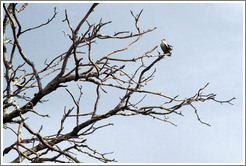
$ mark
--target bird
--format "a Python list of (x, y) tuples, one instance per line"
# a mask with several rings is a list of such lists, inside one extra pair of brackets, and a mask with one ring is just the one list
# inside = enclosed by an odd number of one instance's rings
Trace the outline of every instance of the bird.
[(164, 38), (163, 40), (162, 38), (160, 46), (164, 53), (164, 54), (168, 54), (166, 55), (171, 56), (171, 52), (170, 51), (172, 50), (172, 46), (166, 43)]

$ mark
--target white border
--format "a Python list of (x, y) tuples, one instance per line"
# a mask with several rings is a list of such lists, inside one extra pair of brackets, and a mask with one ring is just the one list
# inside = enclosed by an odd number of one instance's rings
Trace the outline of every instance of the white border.
[(245, 1), (122, 1), (124, 0), (118, 1), (91, 1), (87, 0), (89, 1), (1, 1), (1, 6), (3, 2), (4, 3), (11, 3), (9, 2), (16, 3), (244, 3), (245, 5)]
[(245, 101), (246, 97), (245, 99), (245, 55), (246, 57), (245, 52), (245, 2), (243, 2), (244, 6), (243, 4), (243, 111), (244, 109), (243, 114), (243, 141), (244, 139), (243, 145), (244, 149), (243, 147), (243, 163), (245, 166), (245, 103), (246, 105)]

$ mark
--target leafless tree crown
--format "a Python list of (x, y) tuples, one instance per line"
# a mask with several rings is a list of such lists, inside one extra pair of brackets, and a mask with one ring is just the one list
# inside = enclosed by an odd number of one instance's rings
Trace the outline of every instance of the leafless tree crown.
[[(69, 13), (65, 10), (65, 16), (64, 21), (70, 30), (69, 32), (63, 31), (64, 35), (71, 40), (72, 45), (68, 45), (66, 52), (62, 53), (50, 61), (44, 61), (45, 67), (38, 70), (35, 62), (31, 61), (23, 48), (24, 43), (20, 42), (19, 38), (26, 34), (48, 25), (54, 20), (58, 13), (55, 7), (52, 16), (45, 23), (25, 29), (22, 28), (23, 23), (18, 19), (18, 14), (23, 11), (29, 4), (20, 4), (12, 3), (10, 4), (3, 4), (4, 11), (3, 20), (3, 53), (4, 75), (3, 100), (3, 122), (5, 130), (11, 130), (16, 136), (12, 144), (4, 149), (3, 154), (5, 156), (11, 151), (16, 151), (18, 155), (12, 162), (22, 162), (25, 160), (32, 163), (39, 162), (55, 162), (59, 163), (72, 162), (78, 163), (82, 161), (76, 157), (75, 153), (81, 153), (98, 160), (102, 162), (113, 162), (117, 161), (106, 156), (113, 152), (105, 153), (99, 152), (86, 143), (86, 136), (92, 134), (97, 130), (107, 126), (113, 125), (112, 123), (96, 126), (96, 123), (112, 116), (129, 116), (142, 115), (149, 116), (155, 119), (175, 125), (167, 116), (171, 114), (183, 115), (179, 108), (186, 106), (190, 106), (193, 110), (199, 122), (206, 125), (211, 126), (200, 119), (197, 108), (192, 103), (211, 100), (222, 104), (227, 103), (232, 104), (231, 101), (235, 98), (225, 101), (220, 101), (215, 98), (217, 94), (202, 94), (203, 90), (209, 85), (207, 84), (201, 88), (193, 96), (182, 99), (178, 96), (172, 97), (166, 95), (161, 92), (150, 91), (145, 88), (146, 84), (154, 78), (155, 71), (154, 67), (156, 63), (164, 59), (167, 54), (157, 52), (158, 44), (149, 50), (142, 54), (133, 58), (123, 58), (115, 55), (126, 50), (138, 41), (146, 34), (152, 32), (156, 27), (146, 30), (142, 30), (139, 26), (139, 20), (143, 10), (136, 14), (130, 12), (135, 23), (135, 30), (113, 32), (113, 34), (102, 34), (101, 29), (106, 25), (110, 24), (112, 21), (104, 22), (102, 18), (98, 23), (90, 23), (88, 18), (93, 12), (98, 4), (94, 3), (85, 15), (79, 22), (77, 26), (72, 26), (69, 17)], [(45, 118), (50, 116), (45, 115), (40, 111), (35, 109), (36, 105), (47, 102), (43, 98), (56, 91), (59, 88), (64, 88), (74, 103), (74, 107), (68, 109), (64, 106), (64, 111), (60, 111), (63, 116), (60, 122), (60, 129), (51, 135), (44, 136), (40, 134), (42, 128), (47, 126), (41, 126), (40, 130), (36, 131), (30, 127), (26, 121), (26, 113), (32, 113)], [(115, 40), (122, 39), (126, 39), (130, 41), (125, 47), (110, 52), (96, 59), (92, 51), (97, 40), (106, 40), (109, 39)], [(115, 89), (121, 90), (123, 95), (119, 97), (118, 103), (112, 109), (100, 114), (98, 112), (98, 104), (103, 93), (108, 93), (107, 88), (109, 87)], [(80, 100), (83, 93), (82, 84), (86, 82), (93, 85), (96, 98), (92, 108), (87, 112), (80, 113)], [(147, 95), (162, 98), (164, 102), (154, 105), (149, 105), (143, 101)], [(74, 118), (76, 122), (71, 131), (64, 133), (64, 122), (70, 118)], [(76, 97), (67, 86), (69, 82), (74, 81), (78, 83), (79, 96)], [(136, 103), (132, 99), (133, 94), (145, 96)], [(126, 69), (133, 64), (140, 64), (134, 71)], [(32, 137), (27, 138), (21, 134), (23, 130), (27, 131)], [(24, 63), (15, 64), (14, 59), (22, 59)], [(59, 146), (59, 143), (69, 143), (67, 147)], [(74, 63), (73, 67), (67, 65), (72, 61)], [(46, 80), (47, 76), (52, 76), (52, 80)], [(84, 30), (81, 34), (81, 26)], [(30, 92), (36, 92), (30, 96)], [(54, 157), (48, 157), (51, 153)], [(12, 129), (13, 125), (18, 127)], [(8, 29), (10, 33), (5, 33)], [(44, 85), (44, 81), (49, 82)]]

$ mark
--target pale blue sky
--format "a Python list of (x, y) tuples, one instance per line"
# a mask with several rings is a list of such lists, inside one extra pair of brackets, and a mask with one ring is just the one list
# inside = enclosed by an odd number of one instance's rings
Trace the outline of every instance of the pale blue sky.
[[(103, 31), (106, 33), (134, 29), (134, 22), (129, 10), (136, 12), (144, 9), (139, 24), (143, 31), (157, 26), (156, 30), (144, 36), (139, 42), (129, 49), (126, 53), (130, 55), (138, 56), (160, 44), (160, 39), (165, 38), (173, 47), (172, 57), (167, 57), (156, 65), (157, 70), (154, 80), (145, 88), (151, 90), (160, 92), (173, 97), (180, 94), (180, 98), (191, 97), (208, 82), (210, 83), (205, 92), (210, 93), (217, 93), (217, 100), (227, 100), (235, 96), (234, 105), (207, 102), (194, 104), (198, 109), (202, 120), (212, 125), (211, 127), (199, 123), (191, 107), (186, 107), (182, 110), (184, 117), (171, 115), (170, 120), (179, 126), (175, 126), (143, 116), (133, 117), (113, 117), (100, 122), (99, 124), (114, 123), (114, 125), (100, 130), (88, 137), (87, 144), (102, 152), (115, 152), (107, 157), (114, 158), (121, 163), (243, 163), (243, 50), (243, 3), (114, 3), (103, 3), (98, 5), (88, 19), (91, 23), (98, 22), (102, 17), (104, 21), (112, 21), (112, 24), (107, 25)], [(27, 34), (22, 39), (24, 51), (29, 58), (41, 65), (46, 58), (52, 58), (66, 51), (70, 43), (69, 39), (64, 37), (62, 31), (68, 32), (67, 24), (62, 22), (64, 18), (64, 12), (66, 8), (73, 27), (80, 21), (91, 5), (82, 3), (50, 3), (48, 4), (30, 4), (19, 17), (23, 23), (23, 29), (34, 26), (46, 21), (53, 14), (53, 7), (57, 7), (58, 14), (54, 22), (36, 31)], [(50, 100), (47, 104), (36, 105), (35, 110), (45, 114), (51, 114), (51, 119), (38, 118), (26, 120), (31, 124), (35, 122), (36, 131), (45, 123), (42, 133), (44, 135), (54, 128), (58, 128), (64, 106), (70, 107), (74, 106), (71, 99), (64, 89), (60, 89), (45, 98)], [(104, 55), (110, 51), (125, 46), (125, 41), (103, 41), (97, 42), (94, 48), (95, 55), (99, 54)], [(88, 103), (93, 103), (96, 95), (95, 91), (91, 91), (91, 87), (82, 84), (86, 97), (82, 98), (81, 106), (84, 110), (89, 109)], [(111, 108), (113, 103), (118, 102), (118, 92), (111, 91), (100, 104), (103, 113)], [(9, 146), (12, 135), (4, 133), (4, 147)], [(160, 99), (148, 97), (145, 104), (161, 103)], [(83, 162), (98, 162), (84, 156), (80, 158)], [(70, 84), (69, 89), (76, 94), (76, 86)], [(9, 162), (13, 157), (7, 157), (4, 161)], [(58, 104), (57, 97), (62, 97)]]

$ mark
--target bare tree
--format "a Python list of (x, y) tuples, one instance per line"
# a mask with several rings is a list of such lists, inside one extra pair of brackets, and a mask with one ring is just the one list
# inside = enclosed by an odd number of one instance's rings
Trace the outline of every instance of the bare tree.
[[(49, 61), (44, 62), (45, 66), (41, 69), (37, 69), (36, 62), (32, 62), (23, 48), (24, 43), (20, 42), (19, 38), (27, 33), (34, 31), (47, 25), (54, 20), (57, 14), (56, 8), (54, 8), (54, 13), (48, 21), (40, 25), (24, 29), (22, 28), (22, 24), (18, 18), (18, 14), (24, 11), (28, 4), (19, 5), (15, 3), (3, 4), (4, 11), (3, 22), (3, 57), (4, 71), (3, 104), (3, 122), (5, 130), (11, 130), (16, 136), (16, 140), (13, 138), (13, 144), (4, 149), (3, 154), (5, 156), (11, 151), (16, 151), (18, 155), (12, 162), (17, 163), (25, 161), (34, 163), (37, 162), (55, 162), (59, 163), (72, 162), (78, 163), (82, 161), (75, 157), (74, 153), (81, 153), (98, 160), (102, 162), (116, 162), (116, 159), (109, 159), (106, 153), (98, 152), (86, 143), (85, 136), (93, 134), (97, 130), (112, 125), (112, 123), (96, 126), (97, 122), (102, 121), (113, 116), (131, 116), (140, 115), (149, 116), (155, 119), (175, 125), (166, 116), (172, 114), (182, 117), (182, 112), (178, 110), (185, 106), (191, 106), (199, 122), (206, 125), (211, 126), (200, 119), (197, 108), (192, 103), (199, 102), (213, 101), (221, 104), (226, 103), (232, 104), (231, 101), (236, 98), (225, 101), (217, 100), (215, 93), (205, 94), (202, 93), (208, 84), (198, 90), (193, 96), (184, 98), (177, 98), (180, 96), (171, 97), (159, 92), (145, 90), (146, 84), (152, 80), (156, 70), (154, 66), (166, 56), (171, 56), (171, 52), (161, 53), (157, 51), (158, 45), (141, 55), (131, 58), (112, 57), (117, 53), (124, 52), (130, 47), (138, 41), (146, 34), (154, 31), (156, 27), (146, 30), (142, 30), (139, 26), (139, 20), (143, 10), (136, 14), (131, 11), (130, 13), (135, 22), (135, 30), (124, 31), (120, 31), (109, 34), (105, 34), (101, 33), (101, 29), (106, 25), (110, 24), (112, 21), (104, 22), (102, 18), (98, 23), (90, 23), (88, 18), (93, 12), (98, 4), (95, 2), (74, 29), (69, 18), (69, 14), (65, 9), (65, 18), (62, 22), (66, 22), (71, 32), (64, 32), (64, 35), (70, 39), (72, 44), (67, 46), (67, 51), (61, 54)], [(50, 115), (45, 115), (39, 110), (34, 109), (39, 104), (45, 104), (49, 102), (42, 99), (55, 91), (59, 88), (65, 88), (74, 103), (74, 107), (68, 109), (64, 105), (64, 115), (60, 122), (60, 129), (55, 131), (50, 135), (41, 135), (40, 133), (45, 124), (42, 125), (39, 131), (35, 131), (26, 121), (26, 113), (33, 113), (44, 118)], [(99, 57), (95, 61), (92, 50), (94, 45), (97, 40), (106, 40), (108, 39), (116, 40), (121, 39), (131, 40), (124, 48), (117, 49)], [(118, 102), (113, 109), (105, 111), (104, 113), (98, 114), (98, 104), (103, 93), (108, 93), (108, 87), (122, 91), (123, 95), (119, 96)], [(93, 85), (96, 99), (90, 111), (81, 113), (80, 99), (83, 94), (82, 86), (85, 82)], [(164, 102), (154, 105), (146, 105), (147, 103), (143, 102), (147, 95), (162, 98)], [(70, 132), (63, 132), (65, 128), (64, 123), (69, 117), (77, 121)], [(79, 95), (77, 98), (66, 86), (74, 80), (78, 86)], [(17, 65), (13, 62), (16, 57), (21, 58), (24, 62)], [(29, 138), (23, 138), (22, 131), (24, 130), (31, 134)], [(140, 95), (144, 96), (139, 101), (135, 102), (133, 95)], [(139, 66), (134, 70), (127, 70), (133, 63)], [(70, 143), (62, 146), (58, 143)], [(74, 66), (68, 65), (69, 62), (73, 62)], [(28, 118), (32, 118), (31, 114), (28, 114)], [(82, 25), (84, 30), (81, 34)], [(49, 82), (44, 85), (44, 81)], [(34, 92), (33, 96), (30, 92)]]

